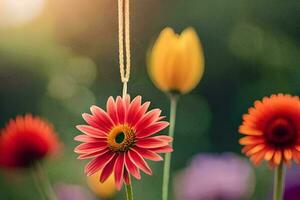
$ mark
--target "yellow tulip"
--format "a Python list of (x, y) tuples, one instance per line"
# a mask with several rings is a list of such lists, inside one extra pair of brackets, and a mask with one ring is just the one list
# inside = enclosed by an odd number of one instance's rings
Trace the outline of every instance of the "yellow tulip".
[(101, 183), (99, 179), (100, 175), (100, 171), (96, 173), (87, 177), (87, 181), (88, 185), (92, 192), (96, 194), (98, 196), (104, 199), (112, 198), (116, 193), (117, 192), (116, 188), (113, 174), (103, 183)]
[(188, 28), (183, 31), (180, 35), (176, 34), (171, 28), (165, 28), (160, 34), (153, 47), (150, 53), (150, 57), (148, 69), (151, 78), (156, 86), (161, 90), (165, 92), (178, 92), (182, 94), (187, 93), (196, 87), (202, 77), (204, 70), (204, 57), (202, 48), (200, 40), (197, 35), (196, 31), (192, 28)]

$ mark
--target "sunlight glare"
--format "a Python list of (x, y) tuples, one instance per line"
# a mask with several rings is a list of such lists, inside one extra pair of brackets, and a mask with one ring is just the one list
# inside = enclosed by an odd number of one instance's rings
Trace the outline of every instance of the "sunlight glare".
[(45, 5), (45, 0), (0, 0), (0, 5), (2, 4), (0, 21), (0, 25), (5, 26), (17, 26), (22, 25), (28, 22), (29, 22), (39, 15), (42, 11)]

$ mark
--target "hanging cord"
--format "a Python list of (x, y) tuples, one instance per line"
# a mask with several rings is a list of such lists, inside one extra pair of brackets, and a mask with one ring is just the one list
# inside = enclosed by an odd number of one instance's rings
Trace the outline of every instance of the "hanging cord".
[[(118, 30), (119, 36), (119, 58), (120, 72), (121, 80), (123, 84), (123, 98), (127, 93), (127, 84), (129, 80), (130, 76), (131, 61), (130, 42), (130, 15), (129, 4), (129, 0), (118, 0), (118, 20), (119, 26)], [(125, 67), (124, 60), (124, 42), (125, 44), (126, 61), (126, 65)], [(124, 27), (124, 20), (125, 21), (125, 29)], [(124, 37), (125, 35), (125, 39), (124, 41)]]

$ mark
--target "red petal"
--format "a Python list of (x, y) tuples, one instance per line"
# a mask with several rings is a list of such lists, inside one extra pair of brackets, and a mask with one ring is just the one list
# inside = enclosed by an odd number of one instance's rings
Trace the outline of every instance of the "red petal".
[(127, 94), (125, 98), (125, 100), (126, 112), (128, 112), (130, 105), (130, 95)]
[(168, 145), (169, 141), (165, 140), (163, 140), (158, 136), (154, 137), (146, 138), (139, 139), (136, 143), (136, 146), (143, 148), (156, 148)]
[(107, 142), (105, 141), (106, 142), (102, 141), (104, 142), (99, 141), (101, 142), (85, 143), (81, 144), (77, 146), (74, 150), (75, 153), (80, 153), (78, 154), (85, 153), (89, 153), (99, 151), (104, 149), (107, 148)]
[(125, 184), (129, 185), (131, 181), (130, 180), (129, 175), (126, 169), (124, 171), (124, 180)]
[(117, 108), (115, 103), (113, 97), (109, 97), (108, 101), (107, 102), (107, 112), (110, 117), (116, 126), (118, 123)]
[(125, 157), (125, 165), (129, 173), (133, 175), (136, 179), (141, 179), (140, 171), (139, 170), (135, 164), (130, 160), (132, 159), (130, 159), (128, 154), (126, 154)]
[(96, 117), (98, 121), (97, 121), (99, 125), (101, 125), (105, 131), (109, 131), (113, 125), (114, 124), (113, 121), (106, 112), (102, 109), (96, 106), (91, 106), (90, 111), (91, 109), (92, 114)]
[(160, 121), (166, 118), (166, 116), (161, 116), (156, 120), (159, 121)]
[(101, 138), (97, 139), (99, 138), (94, 138), (87, 135), (79, 135), (75, 137), (74, 140), (76, 141), (88, 143), (91, 142), (96, 142), (101, 141), (102, 138), (100, 139)]
[(85, 121), (91, 126), (99, 129), (102, 129), (102, 126), (101, 128), (99, 121), (98, 123), (97, 118), (92, 115), (85, 113), (83, 113), (82, 116)]
[(139, 109), (136, 114), (132, 121), (131, 120), (131, 125), (135, 125), (137, 122), (141, 120), (141, 119), (145, 114), (150, 105), (150, 102), (145, 102)]
[(162, 122), (158, 122), (154, 123), (146, 128), (145, 129), (141, 129), (140, 131), (136, 133), (137, 138), (142, 138), (150, 136), (162, 130), (168, 126), (169, 124), (168, 122), (160, 121)]
[(110, 176), (113, 171), (114, 167), (117, 157), (117, 155), (115, 155), (112, 160), (108, 163), (106, 165), (103, 169), (101, 173), (100, 180), (101, 184), (102, 183)]
[(102, 150), (97, 151), (86, 153), (85, 153), (77, 157), (77, 159), (87, 159), (101, 156), (102, 155), (105, 153), (106, 153), (111, 150), (107, 149), (104, 149)]
[(113, 158), (114, 155), (115, 154), (110, 151), (109, 151), (104, 154), (96, 158), (88, 163), (85, 168), (85, 173), (89, 176), (100, 170)]
[(120, 96), (118, 96), (116, 101), (117, 111), (119, 122), (120, 124), (124, 124), (125, 120), (125, 104), (123, 100)]
[(89, 136), (97, 138), (105, 138), (107, 137), (107, 133), (104, 132), (99, 129), (95, 128), (91, 126), (85, 125), (77, 125), (76, 128), (83, 133)]
[(144, 149), (138, 147), (134, 147), (134, 150), (138, 153), (143, 157), (150, 160), (155, 161), (160, 161), (164, 159), (161, 156), (150, 150)]
[(135, 150), (132, 149), (128, 151), (128, 154), (131, 161), (138, 167), (147, 174), (150, 175), (152, 175), (152, 172), (150, 168), (143, 158), (142, 157), (142, 156), (138, 154)]
[(161, 135), (153, 137), (150, 138), (154, 138), (165, 142), (169, 143), (173, 141), (173, 138), (169, 136), (165, 135)]
[(150, 148), (149, 150), (153, 151), (157, 153), (168, 153), (173, 152), (173, 148), (168, 145), (165, 146), (156, 148)]
[(121, 153), (119, 154), (114, 167), (115, 180), (117, 188), (119, 191), (122, 187), (123, 182), (124, 168), (124, 153)]
[(127, 122), (128, 124), (132, 124), (132, 122), (135, 117), (141, 106), (141, 96), (136, 96), (138, 97), (135, 97), (129, 106), (129, 108), (127, 114)]
[(161, 110), (159, 109), (155, 109), (153, 110), (152, 110), (147, 113), (139, 120), (135, 126), (135, 130), (136, 129), (138, 133), (139, 131), (144, 129), (153, 123), (156, 122), (159, 117), (161, 113)]

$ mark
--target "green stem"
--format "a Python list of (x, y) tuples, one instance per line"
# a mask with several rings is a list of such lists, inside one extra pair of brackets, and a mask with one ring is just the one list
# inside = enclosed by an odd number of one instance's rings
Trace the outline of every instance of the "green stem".
[(273, 200), (283, 200), (284, 183), (285, 170), (284, 169), (283, 163), (281, 163), (275, 170), (274, 183)]
[(41, 199), (43, 200), (47, 200), (46, 194), (45, 194), (41, 184), (40, 181), (39, 176), (36, 170), (34, 169), (30, 170), (32, 171), (32, 177), (35, 185), (37, 189), (40, 194)]
[(126, 196), (127, 200), (133, 200), (133, 192), (131, 183), (127, 185), (126, 186)]
[(36, 163), (34, 166), (34, 171), (36, 179), (36, 184), (37, 182), (38, 186), (46, 198), (44, 199), (53, 200), (57, 200), (55, 193), (53, 190), (53, 189), (47, 176), (46, 175), (42, 166), (40, 163)]
[[(168, 200), (168, 196), (169, 192), (168, 193), (169, 185), (170, 174), (171, 158), (171, 153), (167, 153), (165, 156), (164, 167), (163, 172), (163, 176), (162, 195), (162, 200)], [(174, 95), (171, 95), (170, 98), (170, 120), (169, 135), (170, 137), (174, 137), (175, 124), (176, 118), (176, 112), (177, 106), (178, 96)]]

